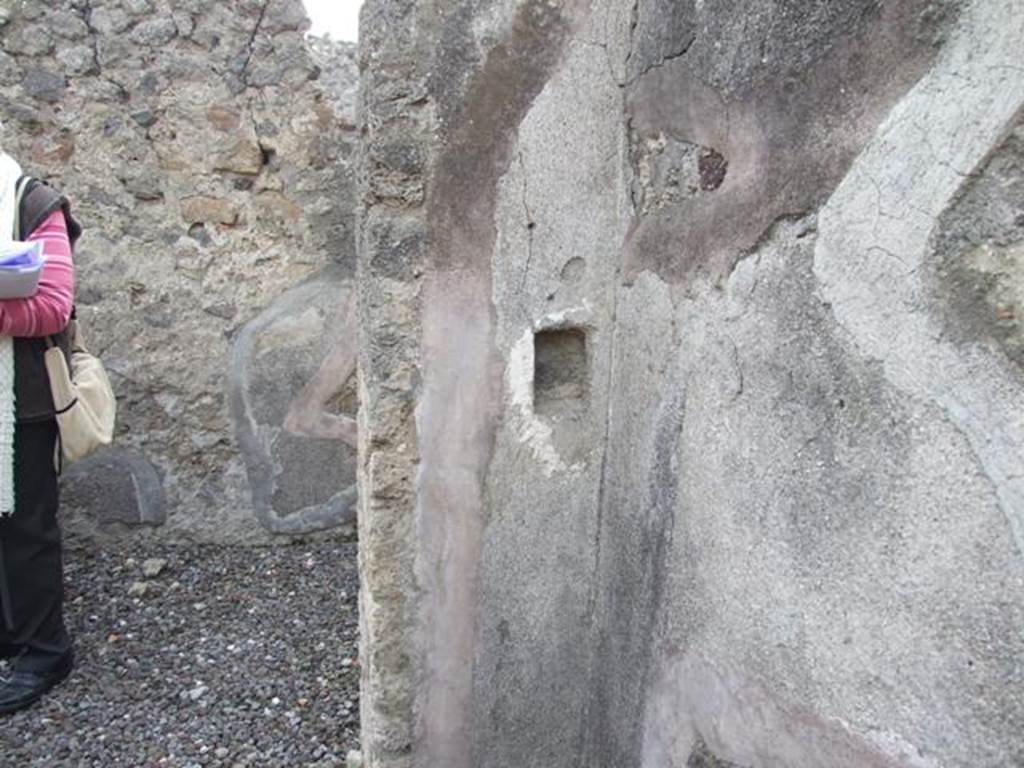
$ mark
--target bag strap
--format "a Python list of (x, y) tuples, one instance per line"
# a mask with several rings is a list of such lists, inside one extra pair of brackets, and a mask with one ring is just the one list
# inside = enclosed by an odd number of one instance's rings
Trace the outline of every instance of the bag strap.
[(18, 179), (16, 186), (13, 234), (13, 240), (20, 240), (21, 234), (21, 210), (24, 197), (29, 185), (32, 181), (32, 177), (24, 175)]
[[(76, 313), (76, 309), (73, 305), (71, 315), (65, 330), (67, 336), (69, 348), (72, 353), (76, 351), (87, 351), (81, 341)], [(44, 337), (47, 348), (50, 349), (58, 345), (55, 336), (51, 335)]]

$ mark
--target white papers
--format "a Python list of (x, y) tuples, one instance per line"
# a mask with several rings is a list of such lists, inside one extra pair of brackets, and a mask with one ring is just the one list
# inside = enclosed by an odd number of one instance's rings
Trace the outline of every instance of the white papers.
[(35, 295), (43, 262), (41, 242), (14, 242), (0, 243), (0, 300), (26, 298)]

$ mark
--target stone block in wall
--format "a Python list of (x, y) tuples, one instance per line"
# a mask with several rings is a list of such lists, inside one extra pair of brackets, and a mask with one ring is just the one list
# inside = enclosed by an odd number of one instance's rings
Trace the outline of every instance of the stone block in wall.
[(67, 83), (63, 75), (44, 69), (32, 69), (25, 74), (22, 83), (25, 94), (28, 97), (48, 103), (57, 103), (62, 100)]
[(264, 164), (264, 154), (258, 143), (251, 140), (242, 140), (220, 155), (213, 170), (235, 173), (243, 175), (258, 175)]
[(203, 196), (186, 198), (181, 204), (182, 217), (190, 224), (207, 223), (216, 223), (228, 225), (234, 224), (238, 218), (238, 210), (230, 201), (218, 198)]

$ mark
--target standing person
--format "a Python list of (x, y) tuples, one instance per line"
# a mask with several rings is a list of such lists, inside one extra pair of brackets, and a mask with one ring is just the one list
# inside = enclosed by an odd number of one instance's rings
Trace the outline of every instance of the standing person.
[[(10, 713), (32, 704), (69, 675), (73, 665), (72, 643), (63, 620), (63, 577), (60, 527), (57, 520), (58, 499), (57, 470), (58, 428), (43, 356), (51, 343), (69, 351), (68, 328), (73, 308), (74, 276), (71, 246), (82, 230), (71, 216), (68, 200), (40, 181), (29, 181), (17, 206), (18, 184), (23, 174), (17, 162), (0, 149), (0, 240), (41, 241), (44, 261), (36, 293), (29, 298), (0, 300), (0, 657), (9, 659), (8, 674), (0, 679), (0, 714)], [(20, 231), (13, 231), (17, 219)]]

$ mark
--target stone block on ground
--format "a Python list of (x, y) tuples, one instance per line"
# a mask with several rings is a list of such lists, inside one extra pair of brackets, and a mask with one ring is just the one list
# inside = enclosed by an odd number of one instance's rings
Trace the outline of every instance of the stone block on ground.
[(72, 527), (76, 527), (82, 517), (103, 528), (109, 528), (118, 524), (126, 526), (161, 526), (166, 520), (165, 496), (161, 479), (156, 469), (141, 453), (129, 449), (110, 448), (66, 468), (61, 480), (61, 499), (64, 516)]

